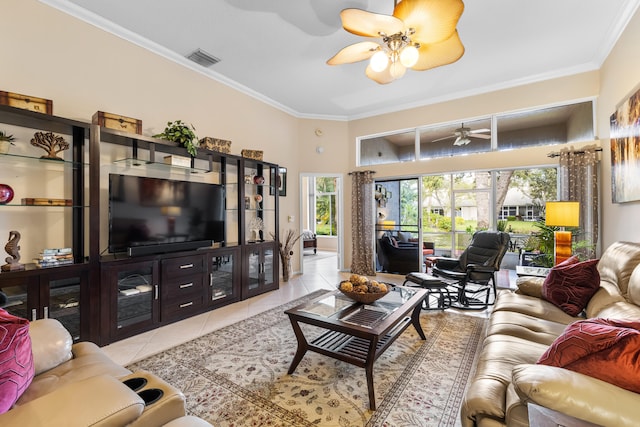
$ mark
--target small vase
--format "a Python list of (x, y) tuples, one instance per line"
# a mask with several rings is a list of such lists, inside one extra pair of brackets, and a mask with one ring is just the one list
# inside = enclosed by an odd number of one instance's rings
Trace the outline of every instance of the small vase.
[(14, 196), (14, 193), (13, 188), (6, 184), (0, 184), (0, 204), (4, 204), (8, 203), (12, 200)]
[(282, 273), (283, 279), (284, 282), (288, 282), (290, 276), (291, 268), (291, 258), (286, 258), (283, 262), (283, 269)]

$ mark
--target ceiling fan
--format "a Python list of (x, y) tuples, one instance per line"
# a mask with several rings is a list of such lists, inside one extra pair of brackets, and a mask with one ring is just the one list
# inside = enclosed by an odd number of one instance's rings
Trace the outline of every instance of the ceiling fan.
[(485, 128), (472, 130), (471, 128), (464, 126), (464, 123), (462, 123), (460, 128), (455, 129), (452, 135), (445, 137), (436, 139), (431, 142), (435, 142), (455, 138), (453, 145), (457, 146), (461, 146), (469, 144), (471, 142), (470, 138), (488, 139), (492, 138), (490, 134), (485, 134), (485, 132), (490, 132), (490, 129)]
[(381, 38), (383, 42), (365, 41), (346, 46), (326, 62), (330, 65), (337, 65), (357, 62), (369, 59), (370, 62), (366, 69), (366, 76), (380, 84), (386, 84), (403, 76), (408, 68), (421, 71), (452, 63), (462, 57), (464, 49), (456, 29), (457, 23), (464, 9), (463, 0), (394, 0), (393, 15), (379, 14), (352, 8), (342, 10), (340, 14), (343, 28), (347, 31), (359, 36)]

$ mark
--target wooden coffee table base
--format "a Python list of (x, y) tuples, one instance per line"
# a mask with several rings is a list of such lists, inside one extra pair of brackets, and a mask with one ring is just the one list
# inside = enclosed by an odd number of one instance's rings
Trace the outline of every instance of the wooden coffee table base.
[[(295, 310), (287, 310), (298, 344), (297, 350), (287, 374), (293, 374), (296, 368), (308, 350), (346, 362), (365, 369), (368, 389), (369, 401), (371, 410), (376, 410), (373, 376), (373, 364), (411, 323), (412, 323), (422, 340), (426, 339), (419, 320), (422, 299), (427, 296), (425, 292), (415, 303), (405, 308), (406, 304), (399, 308), (396, 317), (387, 329), (380, 334), (374, 328), (368, 329), (360, 326), (352, 325), (341, 322), (319, 322), (313, 319), (305, 317), (303, 312)], [(298, 322), (312, 324), (328, 330), (310, 343), (306, 339)], [(407, 316), (411, 311), (411, 317)]]

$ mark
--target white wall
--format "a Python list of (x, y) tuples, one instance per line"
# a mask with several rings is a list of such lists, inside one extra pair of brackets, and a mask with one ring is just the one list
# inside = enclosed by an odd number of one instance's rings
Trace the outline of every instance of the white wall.
[[(609, 117), (616, 111), (616, 106), (630, 95), (634, 88), (640, 88), (640, 44), (640, 12), (637, 12), (631, 20), (623, 34), (600, 70), (600, 94), (598, 102), (597, 118), (604, 149), (603, 151), (601, 197), (602, 202), (601, 231), (603, 248), (618, 240), (640, 242), (640, 229), (637, 225), (640, 214), (640, 202), (632, 202), (621, 204), (613, 204), (611, 196), (611, 166)], [(640, 179), (640, 170), (637, 177)]]
[[(231, 152), (238, 155), (243, 148), (264, 150), (264, 160), (276, 163), (288, 168), (288, 196), (280, 199), (281, 212), (280, 227), (286, 226), (286, 216), (298, 211), (298, 119), (204, 76), (34, 0), (2, 0), (3, 24), (0, 28), (0, 50), (3, 65), (0, 69), (0, 90), (53, 99), (54, 115), (90, 122), (93, 114), (99, 110), (142, 119), (144, 135), (159, 133), (170, 120), (181, 119), (194, 125), (199, 137), (210, 136), (233, 141)], [(39, 233), (23, 233), (27, 247), (29, 238), (39, 239)], [(4, 235), (3, 227), (0, 223), (0, 235)]]

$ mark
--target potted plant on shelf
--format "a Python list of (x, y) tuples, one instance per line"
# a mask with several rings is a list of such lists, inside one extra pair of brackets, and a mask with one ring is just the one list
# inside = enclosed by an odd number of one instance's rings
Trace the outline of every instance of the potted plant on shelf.
[(4, 154), (8, 153), (10, 146), (10, 145), (14, 145), (13, 142), (16, 139), (12, 136), (14, 135), (9, 135), (4, 131), (0, 130), (0, 154)]
[(191, 156), (195, 157), (197, 153), (197, 149), (199, 145), (198, 138), (194, 132), (195, 128), (191, 125), (188, 125), (180, 120), (177, 120), (173, 122), (168, 122), (166, 127), (162, 133), (153, 135), (153, 137), (159, 138), (179, 143), (185, 147), (187, 151)]

